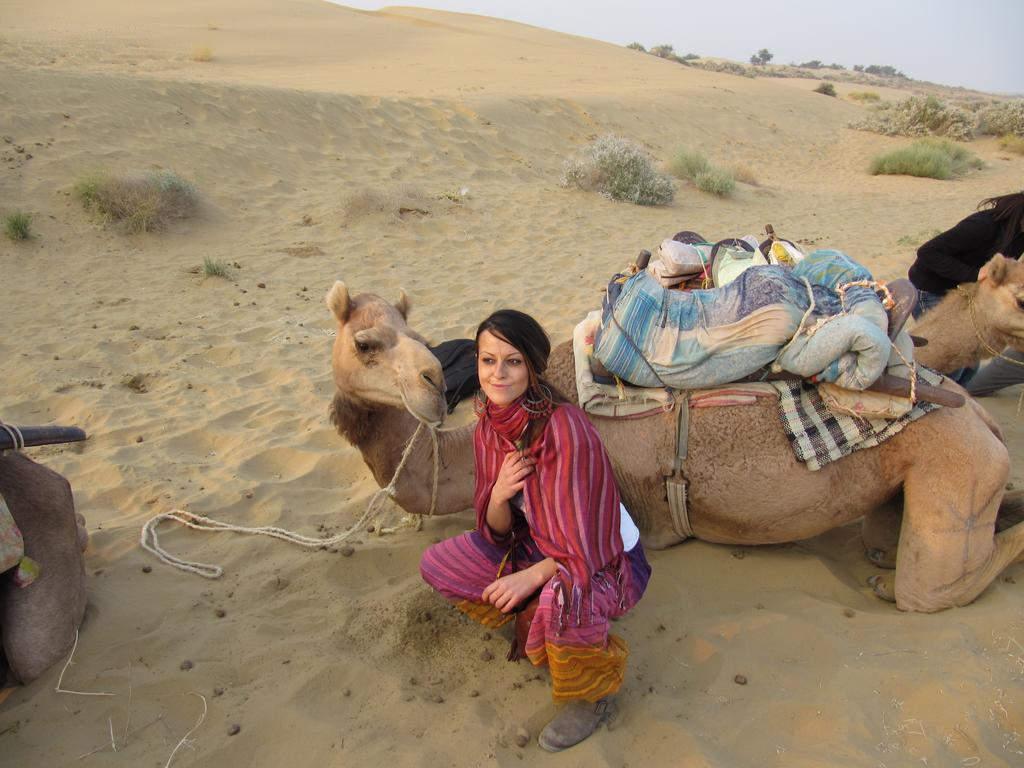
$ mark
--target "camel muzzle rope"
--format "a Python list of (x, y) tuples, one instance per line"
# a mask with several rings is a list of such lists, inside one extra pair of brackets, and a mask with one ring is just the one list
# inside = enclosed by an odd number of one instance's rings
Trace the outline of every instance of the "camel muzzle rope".
[[(272, 526), (247, 527), (223, 522), (185, 510), (177, 509), (155, 515), (144, 524), (140, 536), (140, 546), (168, 565), (210, 579), (220, 578), (224, 571), (220, 566), (192, 561), (177, 557), (168, 552), (160, 545), (157, 531), (158, 525), (166, 519), (196, 530), (211, 532), (221, 531), (268, 536), (309, 548), (328, 548), (347, 541), (373, 515), (384, 498), (394, 498), (397, 492), (397, 482), (412, 452), (413, 446), (425, 427), (431, 435), (433, 464), (431, 500), (428, 515), (433, 515), (436, 510), (439, 468), (438, 424), (425, 421), (410, 408), (403, 391), (402, 400), (407, 411), (417, 420), (418, 424), (406, 446), (389, 484), (375, 492), (362, 516), (351, 526), (340, 534), (327, 538), (313, 538)], [(378, 534), (391, 533), (406, 527), (400, 525), (385, 530), (377, 524)], [(422, 527), (422, 515), (418, 518), (417, 531)]]

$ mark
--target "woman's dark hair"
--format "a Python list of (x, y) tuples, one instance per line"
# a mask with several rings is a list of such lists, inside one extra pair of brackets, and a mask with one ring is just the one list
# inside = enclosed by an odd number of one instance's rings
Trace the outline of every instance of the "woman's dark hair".
[(997, 251), (1001, 252), (1008, 244), (1024, 230), (1024, 191), (988, 198), (979, 203), (979, 210), (984, 209), (992, 210), (993, 220), (1001, 225), (1001, 234), (997, 244)]
[[(531, 315), (512, 309), (501, 309), (493, 313), (479, 324), (475, 337), (478, 350), (480, 335), (486, 331), (509, 344), (523, 354), (529, 377), (526, 398), (535, 403), (548, 403), (552, 406), (568, 401), (558, 390), (545, 380), (543, 375), (547, 368), (551, 347), (550, 341), (542, 326)], [(523, 439), (523, 445), (528, 446), (540, 435), (547, 423), (546, 417), (531, 420)]]

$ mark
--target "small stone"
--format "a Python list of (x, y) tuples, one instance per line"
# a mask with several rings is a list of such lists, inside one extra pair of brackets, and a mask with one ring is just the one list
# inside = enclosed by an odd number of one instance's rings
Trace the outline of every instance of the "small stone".
[(180, 668), (182, 671), (186, 671), (190, 670), (195, 666), (191, 660), (185, 660), (180, 664)]
[(528, 731), (520, 725), (516, 731), (514, 739), (516, 744), (521, 748), (526, 747), (530, 740), (530, 735)]
[(1004, 583), (1012, 584), (1016, 583), (1015, 579), (1011, 576), (1005, 576), (1003, 579)]
[(852, 618), (855, 616), (855, 612), (853, 609), (849, 608), (845, 608), (843, 612), (843, 615), (848, 618)]
[(432, 613), (428, 610), (421, 613), (421, 622), (428, 622), (432, 620)]
[(1015, 486), (1013, 482), (1007, 482), (1005, 485), (1005, 490), (1009, 491), (1013, 490)]
[(230, 737), (236, 735), (240, 732), (241, 728), (239, 724), (233, 724), (228, 728), (227, 733)]
[(482, 640), (487, 641), (491, 640), (492, 636), (490, 632), (489, 631), (485, 631), (484, 633), (483, 631), (481, 638)]
[(474, 689), (473, 689), (469, 691), (468, 696), (472, 698), (476, 698), (480, 695), (478, 690)]
[(484, 649), (480, 655), (480, 659), (486, 662), (493, 660), (494, 656), (488, 649)]
[(764, 610), (765, 608), (764, 604), (762, 603), (759, 603), (755, 604), (755, 609), (760, 610)]
[(131, 331), (135, 331), (140, 330), (140, 326), (134, 324), (129, 327), (130, 332)]
[(433, 702), (440, 704), (445, 703), (445, 698), (440, 694), (436, 694), (429, 699)]
[(343, 696), (347, 697), (351, 696), (351, 689), (346, 688), (343, 692)]
[(734, 682), (739, 685), (747, 685), (748, 681), (747, 677), (741, 674), (737, 674), (734, 678)]
[(226, 612), (223, 608), (219, 608), (215, 610), (215, 612), (216, 617), (223, 618), (226, 616)]
[(349, 545), (344, 545), (338, 550), (341, 555), (345, 557), (351, 557), (355, 551), (353, 547)]
[(736, 559), (744, 559), (746, 556), (746, 552), (742, 550), (735, 550), (730, 553)]
[(142, 568), (142, 572), (147, 574), (152, 572), (152, 567), (149, 565), (144, 565)]
[(244, 494), (245, 498), (250, 499), (254, 498), (254, 492), (252, 491), (246, 491)]
[(257, 287), (261, 289), (265, 289), (266, 288), (266, 284), (263, 282), (259, 282), (261, 283), (257, 283)]
[(225, 690), (223, 687), (215, 687), (213, 690), (213, 695), (214, 697), (218, 697), (224, 694)]
[(144, 437), (140, 435), (135, 438), (135, 443), (140, 443), (144, 442)]

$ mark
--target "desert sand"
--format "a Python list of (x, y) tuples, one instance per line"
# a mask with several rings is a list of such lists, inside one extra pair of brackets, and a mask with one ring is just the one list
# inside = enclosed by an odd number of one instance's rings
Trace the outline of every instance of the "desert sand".
[[(867, 175), (869, 157), (906, 141), (850, 130), (865, 108), (846, 98), (812, 93), (814, 82), (745, 78), (690, 69), (616, 46), (493, 19), (403, 8), (367, 13), (312, 0), (215, 0), (156, 3), (5, 0), (0, 41), (0, 183), (0, 213), (28, 211), (36, 237), (24, 243), (0, 242), (3, 316), (0, 418), (15, 424), (76, 424), (91, 435), (85, 444), (28, 451), (68, 478), (89, 529), (89, 607), (63, 687), (115, 696), (55, 694), (61, 664), (27, 687), (4, 690), (0, 710), (0, 764), (14, 766), (163, 766), (190, 728), (173, 766), (549, 765), (570, 766), (1003, 766), (1024, 764), (1024, 569), (1014, 565), (971, 606), (934, 615), (907, 615), (873, 597), (856, 525), (793, 545), (738, 549), (693, 542), (649, 555), (655, 570), (647, 596), (616, 628), (633, 649), (616, 725), (561, 756), (542, 753), (534, 739), (554, 710), (545, 671), (504, 662), (508, 636), (472, 625), (420, 582), (417, 559), (429, 543), (473, 526), (469, 511), (385, 536), (359, 530), (349, 552), (309, 550), (273, 539), (162, 528), (161, 543), (180, 557), (224, 566), (224, 577), (212, 581), (168, 567), (138, 547), (140, 528), (155, 514), (181, 507), (241, 526), (276, 526), (313, 536), (341, 532), (360, 518), (377, 487), (360, 457), (329, 425), (331, 318), (321, 299), (335, 280), (394, 299), (403, 286), (413, 300), (412, 325), (434, 341), (471, 335), (480, 318), (502, 305), (538, 316), (557, 342), (598, 302), (606, 277), (681, 228), (714, 238), (762, 232), (765, 223), (804, 246), (842, 248), (885, 279), (904, 275), (918, 244), (966, 215), (982, 198), (1019, 189), (1024, 160), (1003, 154), (990, 138), (969, 145), (987, 165), (956, 182)], [(702, 149), (716, 164), (745, 167), (754, 181), (722, 200), (681, 184), (672, 205), (645, 209), (558, 186), (563, 161), (606, 132), (641, 142), (661, 162), (682, 146)], [(94, 170), (127, 171), (167, 168), (196, 183), (203, 214), (159, 233), (125, 234), (92, 218), (70, 195), (76, 181)], [(431, 213), (348, 215), (351, 194), (417, 190)], [(1024, 436), (1014, 388), (984, 403), (1001, 423), (1014, 458)], [(203, 277), (205, 257), (230, 264), (228, 279)], [(452, 422), (473, 418), (465, 403)]]

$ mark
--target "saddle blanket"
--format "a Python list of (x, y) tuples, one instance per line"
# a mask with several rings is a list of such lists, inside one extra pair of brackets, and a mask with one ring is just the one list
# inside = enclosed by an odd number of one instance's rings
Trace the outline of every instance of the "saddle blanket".
[[(940, 406), (930, 403), (918, 402), (903, 415), (894, 419), (880, 419), (860, 418), (833, 412), (826, 405), (815, 385), (800, 380), (771, 382), (779, 395), (779, 409), (784, 430), (798, 460), (804, 462), (808, 469), (814, 471), (855, 451), (876, 446), (900, 432), (906, 425)], [(927, 369), (918, 367), (918, 375), (922, 382), (939, 386), (942, 376)]]

